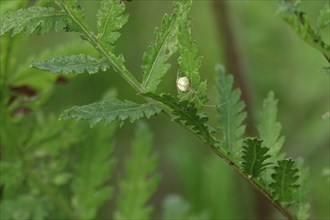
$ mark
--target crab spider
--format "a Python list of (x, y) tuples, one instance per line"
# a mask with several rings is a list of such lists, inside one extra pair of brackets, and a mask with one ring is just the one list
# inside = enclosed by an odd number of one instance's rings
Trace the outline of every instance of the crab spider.
[(194, 95), (196, 99), (202, 106), (209, 107), (216, 107), (214, 108), (220, 107), (228, 102), (228, 101), (220, 105), (209, 105), (203, 104), (200, 100), (197, 95), (197, 91), (194, 88), (190, 87), (190, 81), (188, 77), (187, 76), (179, 77), (179, 74), (177, 74), (177, 78), (176, 83), (177, 89), (181, 92), (185, 93), (188, 92), (187, 95), (194, 94)]

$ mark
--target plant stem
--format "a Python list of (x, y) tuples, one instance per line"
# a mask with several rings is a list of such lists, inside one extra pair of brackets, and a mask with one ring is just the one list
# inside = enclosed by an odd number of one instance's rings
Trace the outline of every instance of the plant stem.
[(250, 178), (240, 170), (237, 164), (233, 163), (233, 160), (229, 159), (231, 158), (227, 156), (225, 152), (223, 152), (219, 151), (216, 147), (213, 146), (208, 143), (206, 143), (209, 148), (218, 156), (221, 158), (234, 170), (242, 177), (248, 182), (257, 190), (265, 196), (265, 198), (271, 202), (274, 207), (280, 211), (283, 215), (287, 217), (288, 220), (295, 220), (295, 219), (289, 211), (283, 207), (278, 202), (274, 200), (270, 194), (263, 189), (265, 188), (258, 183), (259, 182), (254, 181), (254, 179)]
[[(81, 28), (81, 30), (86, 37), (89, 42), (106, 58), (109, 62), (133, 88), (137, 91), (139, 95), (143, 94), (143, 88), (133, 75), (127, 70), (125, 66), (118, 63), (116, 57), (110, 52), (105, 50), (98, 41), (95, 35), (91, 32), (74, 16), (70, 10), (66, 5), (66, 4), (61, 1), (63, 8), (77, 25)], [(225, 152), (220, 151), (220, 149), (210, 143), (206, 142), (202, 137), (198, 135), (193, 133), (200, 141), (204, 143), (217, 155), (221, 158), (233, 169), (247, 181), (252, 184), (252, 186), (262, 193), (280, 212), (290, 220), (294, 220), (294, 217), (290, 213), (290, 212), (283, 207), (271, 197), (271, 195), (266, 192), (263, 187), (252, 179), (251, 179), (246, 175), (240, 171), (239, 167), (235, 164), (231, 158), (227, 156)], [(152, 100), (153, 102), (156, 101), (163, 107), (165, 114), (171, 117), (171, 108), (162, 103), (156, 100)], [(182, 126), (188, 130), (190, 130), (189, 128), (179, 123)], [(141, 96), (145, 98), (147, 97)]]
[[(330, 53), (329, 49), (326, 49), (325, 46), (326, 44), (318, 37), (316, 32), (315, 32), (309, 25), (307, 31), (313, 40), (312, 42), (307, 41), (307, 40), (302, 37), (304, 41), (308, 44), (309, 44), (321, 52), (322, 54), (328, 62), (330, 65)], [(305, 13), (301, 11), (299, 11), (297, 6), (299, 1), (297, 0), (284, 0), (286, 3), (294, 5), (295, 8), (296, 6), (296, 10), (294, 13), (294, 17), (295, 15), (298, 19), (301, 25), (304, 26), (306, 25), (306, 21), (305, 16), (304, 18)]]

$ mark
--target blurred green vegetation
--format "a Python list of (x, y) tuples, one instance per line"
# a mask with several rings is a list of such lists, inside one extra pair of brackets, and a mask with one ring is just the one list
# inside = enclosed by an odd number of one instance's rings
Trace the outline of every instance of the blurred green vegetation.
[[(330, 219), (330, 188), (328, 179), (322, 175), (322, 171), (330, 165), (329, 138), (329, 120), (322, 120), (321, 115), (329, 110), (329, 75), (319, 70), (328, 64), (322, 54), (302, 41), (294, 32), (276, 13), (278, 1), (236, 0), (238, 1), (228, 1), (230, 20), (243, 63), (245, 78), (252, 100), (252, 113), (249, 117), (257, 118), (263, 99), (271, 89), (279, 100), (279, 119), (283, 126), (283, 132), (286, 137), (284, 150), (289, 156), (305, 158), (305, 165), (310, 166), (311, 180), (311, 188), (310, 199), (312, 207), (311, 219)], [(250, 219), (255, 217), (255, 195), (253, 189), (218, 158), (209, 151), (189, 133), (163, 116), (149, 120), (155, 138), (154, 145), (160, 156), (159, 171), (162, 175), (160, 186), (152, 201), (156, 206), (155, 216), (159, 216), (161, 202), (167, 194), (175, 193), (184, 195), (196, 210), (201, 212), (210, 208), (216, 217), (224, 219)], [(154, 28), (160, 24), (163, 14), (171, 10), (171, 1), (160, 1), (134, 0), (126, 4), (130, 16), (128, 24), (121, 31), (122, 35), (116, 47), (117, 54), (123, 53), (128, 67), (138, 78), (142, 78), (140, 65), (142, 54), (153, 39)], [(139, 100), (127, 83), (112, 70), (92, 75), (83, 75), (70, 79), (68, 84), (56, 86), (54, 94), (44, 110), (58, 115), (65, 109), (74, 105), (88, 104), (97, 100), (110, 88), (116, 88), (120, 99)], [(224, 64), (226, 55), (223, 51), (224, 39), (217, 26), (213, 1), (194, 1), (192, 13), (193, 33), (198, 45), (200, 54), (204, 57), (201, 72), (203, 78), (208, 80), (210, 103), (215, 102), (215, 74), (214, 67), (216, 63)], [(38, 36), (29, 37), (20, 47), (19, 59), (23, 62), (32, 55), (37, 55), (48, 49), (55, 56), (57, 45), (69, 45), (75, 41), (73, 50), (76, 54), (82, 51), (96, 52), (79, 39), (79, 35), (59, 32), (44, 37)], [(116, 138), (117, 145), (122, 147), (114, 149), (116, 155), (125, 155), (133, 135), (133, 126), (126, 124), (118, 132)], [(320, 9), (327, 1), (304, 1), (302, 6), (314, 23)], [(99, 5), (92, 1), (81, 1), (87, 13), (88, 23), (94, 28), (94, 17)], [(173, 64), (160, 89), (171, 88), (171, 92), (175, 93), (176, 66)], [(103, 207), (101, 214), (107, 217), (109, 208)], [(324, 33), (326, 41), (330, 43), (330, 34)], [(274, 209), (274, 215), (278, 219), (282, 218)], [(213, 109), (207, 109), (212, 120)]]

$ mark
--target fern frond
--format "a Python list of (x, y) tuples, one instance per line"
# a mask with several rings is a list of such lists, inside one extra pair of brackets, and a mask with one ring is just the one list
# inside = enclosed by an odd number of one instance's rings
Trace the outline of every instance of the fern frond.
[[(190, 21), (182, 25), (180, 29), (178, 37), (179, 51), (179, 56), (178, 60), (180, 76), (187, 76), (190, 82), (190, 86), (194, 91), (195, 95), (188, 96), (184, 93), (179, 93), (179, 97), (182, 99), (184, 97), (190, 101), (196, 103), (196, 107), (202, 107), (206, 103), (208, 99), (206, 95), (206, 81), (201, 83), (200, 79), (199, 70), (201, 66), (202, 57), (197, 55), (198, 51), (197, 46), (195, 41), (193, 41), (191, 34), (190, 26), (192, 25)], [(196, 95), (198, 100), (196, 102)]]
[(266, 147), (262, 147), (262, 140), (257, 138), (248, 138), (244, 140), (245, 145), (243, 147), (243, 153), (242, 158), (243, 160), (241, 164), (243, 172), (244, 172), (250, 177), (254, 178), (259, 176), (262, 171), (266, 169), (269, 164), (264, 162), (271, 156), (266, 154), (269, 150), (270, 149)]
[(294, 192), (296, 191), (299, 186), (296, 181), (299, 179), (298, 173), (298, 169), (293, 167), (295, 162), (291, 159), (290, 159), (279, 160), (276, 167), (274, 167), (275, 173), (272, 174), (272, 179), (273, 177), (274, 182), (269, 185), (273, 190), (273, 195), (275, 199), (286, 204), (290, 204), (293, 200), (294, 196)]
[(90, 56), (83, 54), (78, 54), (80, 55), (61, 56), (49, 58), (45, 60), (39, 61), (33, 61), (30, 67), (33, 67), (39, 69), (48, 71), (52, 73), (73, 73), (80, 74), (86, 72), (90, 74), (96, 73), (100, 70), (105, 71), (110, 67), (108, 63), (103, 59), (94, 58)]
[(31, 7), (24, 9), (20, 9), (16, 11), (7, 13), (5, 16), (1, 17), (0, 24), (0, 36), (10, 31), (12, 36), (13, 36), (23, 31), (27, 35), (31, 34), (36, 31), (37, 33), (42, 35), (48, 33), (55, 24), (55, 31), (63, 29), (67, 26), (67, 16), (62, 12), (57, 11), (53, 8), (50, 8), (38, 6), (33, 6), (35, 7)]
[(160, 107), (154, 104), (138, 104), (127, 100), (123, 101), (114, 98), (104, 102), (100, 102), (82, 106), (75, 106), (67, 110), (61, 115), (60, 119), (70, 119), (74, 118), (80, 120), (88, 120), (91, 126), (94, 126), (98, 121), (104, 120), (108, 124), (115, 120), (119, 121), (122, 124), (124, 120), (129, 119), (131, 123), (143, 117), (151, 118), (150, 117), (157, 114), (161, 111)]
[(109, 51), (113, 51), (115, 41), (120, 37), (120, 33), (116, 31), (121, 28), (128, 20), (128, 14), (123, 14), (125, 10), (125, 3), (117, 0), (102, 0), (100, 8), (97, 13), (97, 19), (98, 35), (97, 37), (101, 44), (105, 49)]
[[(299, 4), (289, 1), (284, 1), (280, 6), (278, 12), (281, 17), (288, 23), (305, 42), (309, 44), (323, 53), (324, 53), (327, 58), (330, 58), (330, 45), (323, 41), (321, 37), (313, 28), (310, 24), (310, 23), (304, 12), (299, 9)], [(322, 26), (323, 25), (323, 21), (318, 25)]]
[(152, 211), (152, 207), (146, 205), (146, 204), (157, 188), (159, 181), (159, 176), (155, 172), (157, 167), (158, 159), (157, 155), (156, 155), (151, 152), (152, 148), (152, 135), (146, 125), (147, 124), (139, 123), (135, 135), (132, 145), (132, 152), (130, 158), (126, 160), (125, 167), (125, 177), (119, 182), (120, 190), (120, 194), (117, 200), (117, 210), (114, 215), (114, 219), (149, 219)]
[(243, 137), (245, 130), (244, 120), (246, 119), (246, 112), (244, 111), (245, 105), (243, 101), (241, 101), (240, 97), (241, 93), (239, 89), (233, 89), (233, 76), (226, 74), (225, 70), (223, 66), (216, 66), (216, 71), (219, 75), (218, 80), (219, 102), (220, 107), (217, 108), (218, 114), (218, 120), (220, 124), (220, 128), (223, 134), (223, 146), (227, 151), (229, 153), (234, 155), (238, 159), (241, 148)]
[(269, 91), (267, 98), (264, 100), (262, 112), (260, 113), (258, 131), (260, 137), (263, 141), (263, 146), (269, 147), (269, 151), (268, 153), (272, 156), (271, 160), (274, 162), (279, 159), (280, 154), (285, 138), (281, 136), (281, 132), (282, 126), (277, 120), (277, 106), (278, 100), (274, 98), (274, 93)]
[(174, 6), (174, 10), (171, 16), (165, 15), (163, 18), (161, 27), (155, 31), (155, 41), (152, 45), (148, 47), (147, 51), (144, 53), (143, 58), (142, 71), (144, 72), (142, 86), (145, 92), (154, 92), (161, 81), (161, 79), (166, 73), (170, 67), (170, 64), (166, 63), (169, 58), (177, 51), (177, 37), (179, 29), (182, 23), (186, 21), (188, 13), (191, 7), (192, 1), (190, 0), (186, 0), (182, 1), (175, 1)]
[(85, 219), (95, 219), (97, 211), (106, 200), (109, 199), (112, 190), (109, 184), (104, 185), (111, 175), (111, 173), (114, 163), (114, 159), (109, 158), (113, 148), (113, 140), (111, 139), (116, 129), (116, 124), (112, 124), (111, 128), (95, 127), (88, 132), (90, 133), (89, 138), (84, 141), (79, 147), (79, 151), (77, 151), (77, 159), (74, 164), (74, 177), (71, 186), (73, 194), (71, 201), (74, 211), (78, 217)]
[(144, 95), (149, 97), (161, 102), (167, 106), (171, 109), (172, 119), (178, 122), (198, 136), (204, 141), (216, 147), (219, 141), (212, 135), (215, 131), (213, 128), (206, 124), (208, 117), (204, 114), (198, 113), (196, 108), (194, 104), (186, 100), (180, 101), (175, 98), (169, 94), (165, 94), (157, 95), (152, 93), (148, 93)]

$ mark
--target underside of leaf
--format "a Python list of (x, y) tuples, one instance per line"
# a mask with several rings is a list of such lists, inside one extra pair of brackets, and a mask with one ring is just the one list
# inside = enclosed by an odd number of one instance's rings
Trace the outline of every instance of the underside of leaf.
[(139, 104), (126, 100), (122, 101), (114, 98), (104, 102), (95, 103), (83, 106), (75, 106), (67, 110), (61, 115), (61, 119), (70, 119), (74, 118), (80, 120), (87, 120), (91, 126), (95, 125), (98, 121), (104, 120), (108, 124), (115, 120), (119, 121), (121, 123), (127, 119), (131, 122), (133, 122), (143, 117), (149, 118), (154, 115), (160, 113), (161, 109), (160, 107), (154, 104)]
[(94, 58), (88, 55), (80, 54), (81, 55), (62, 56), (50, 58), (42, 61), (34, 61), (30, 66), (36, 68), (43, 70), (48, 71), (52, 73), (73, 73), (80, 74), (86, 72), (90, 74), (96, 73), (100, 70), (105, 71), (109, 68), (109, 64), (103, 59)]

